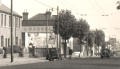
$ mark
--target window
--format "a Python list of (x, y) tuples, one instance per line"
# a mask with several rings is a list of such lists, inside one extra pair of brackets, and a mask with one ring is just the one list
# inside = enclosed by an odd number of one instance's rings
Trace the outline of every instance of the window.
[(18, 37), (16, 37), (16, 46), (18, 46)]
[(5, 46), (4, 45), (4, 36), (1, 36), (1, 47)]
[(5, 17), (4, 21), (4, 25), (6, 28), (6, 14), (5, 16), (4, 19)]
[(5, 43), (6, 41), (5, 46), (8, 47), (8, 42), (6, 37), (5, 41)]
[(9, 16), (9, 27), (11, 27), (11, 16)]
[(3, 14), (1, 14), (1, 26), (3, 26)]
[(15, 21), (15, 26), (18, 27), (19, 27), (18, 24), (19, 26), (18, 22), (18, 18), (16, 16)]
[(10, 39), (8, 37), (8, 46), (10, 46)]
[(19, 19), (19, 27), (20, 29), (20, 25), (21, 21), (19, 17)]
[(19, 39), (19, 45), (21, 45), (21, 39)]
[(43, 31), (43, 27), (41, 27), (42, 32)]

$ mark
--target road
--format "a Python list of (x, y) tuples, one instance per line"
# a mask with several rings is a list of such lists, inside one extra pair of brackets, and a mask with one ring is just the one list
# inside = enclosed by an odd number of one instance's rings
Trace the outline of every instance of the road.
[(120, 69), (120, 58), (113, 58), (107, 59), (93, 58), (83, 58), (85, 59), (82, 58), (80, 59), (70, 59), (72, 60), (68, 59), (64, 60), (60, 61), (61, 60), (57, 61), (59, 60), (53, 61), (44, 62), (29, 64), (20, 65), (10, 66), (0, 67), (0, 69)]

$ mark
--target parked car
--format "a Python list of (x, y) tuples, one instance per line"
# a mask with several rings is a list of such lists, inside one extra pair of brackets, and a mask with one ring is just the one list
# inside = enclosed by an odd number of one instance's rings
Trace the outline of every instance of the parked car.
[(73, 52), (72, 55), (72, 57), (79, 57), (80, 56), (80, 52)]
[(48, 54), (46, 55), (46, 59), (50, 61), (53, 61), (55, 59), (59, 59), (57, 52), (58, 51), (54, 48), (50, 48), (49, 50), (48, 48)]
[(105, 58), (104, 57), (110, 58), (112, 56), (112, 52), (108, 49), (102, 49), (100, 54), (101, 58)]

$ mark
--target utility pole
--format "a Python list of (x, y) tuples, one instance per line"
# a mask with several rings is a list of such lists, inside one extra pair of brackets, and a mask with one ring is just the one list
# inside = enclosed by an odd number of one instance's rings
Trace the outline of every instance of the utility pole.
[(59, 42), (59, 6), (57, 6), (57, 49), (58, 57), (60, 57), (61, 48)]
[(13, 62), (13, 24), (12, 26), (13, 20), (13, 0), (11, 0), (11, 62)]
[(47, 20), (46, 27), (46, 44), (47, 50), (47, 54), (49, 54), (48, 41), (48, 11), (46, 11), (46, 22)]

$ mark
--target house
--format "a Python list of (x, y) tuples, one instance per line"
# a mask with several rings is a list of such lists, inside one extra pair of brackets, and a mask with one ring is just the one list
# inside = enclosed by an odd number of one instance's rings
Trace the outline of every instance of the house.
[[(23, 40), (22, 45), (25, 46), (25, 51), (28, 52), (28, 47), (31, 42), (36, 48), (36, 52), (37, 50), (36, 54), (40, 54), (38, 55), (44, 57), (47, 51), (47, 48), (57, 48), (55, 49), (59, 48), (61, 50), (59, 51), (63, 54), (64, 49), (62, 48), (64, 48), (61, 42), (62, 42), (61, 37), (59, 41), (60, 42), (59, 45), (59, 47), (57, 45), (57, 35), (54, 34), (53, 29), (54, 24), (56, 15), (51, 15), (51, 12), (49, 11), (44, 12), (46, 13), (40, 13), (28, 19), (28, 12), (23, 12), (23, 16), (22, 29), (22, 39), (23, 37), (22, 42)], [(69, 39), (69, 43), (68, 47), (69, 46), (71, 45), (72, 47), (72, 44), (70, 43), (72, 43)]]
[[(11, 12), (10, 8), (9, 8), (3, 4), (2, 5), (1, 0), (0, 1), (0, 48), (5, 47), (7, 47), (11, 46)], [(21, 25), (22, 21), (22, 15), (21, 17), (18, 13), (14, 12), (13, 13), (13, 24), (12, 22), (13, 28), (13, 33), (12, 31), (13, 37), (13, 45), (16, 46), (21, 46), (21, 41), (22, 43), (21, 39), (22, 41), (21, 37), (21, 33), (22, 25), (21, 27), (22, 23)]]
[(22, 29), (22, 45), (25, 46), (25, 50), (26, 52), (30, 51), (28, 49), (30, 43), (32, 43), (36, 48), (36, 54), (42, 57), (46, 55), (47, 51), (47, 48), (56, 48), (56, 36), (53, 32), (54, 16), (51, 15), (51, 12), (47, 11), (46, 13), (40, 13), (34, 16), (29, 19), (28, 18), (28, 12), (23, 12), (23, 16)]

